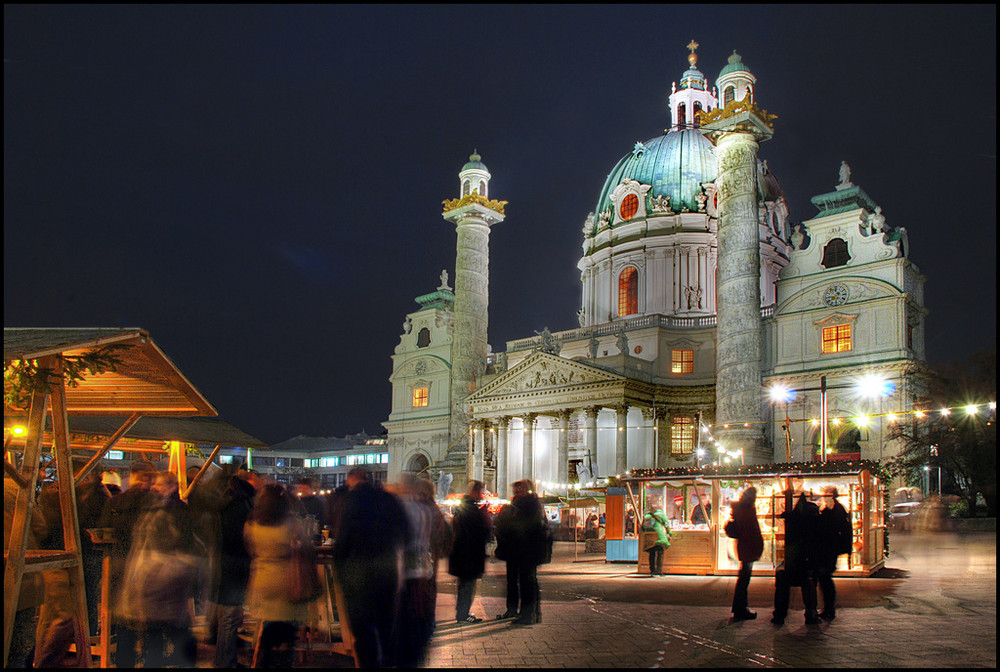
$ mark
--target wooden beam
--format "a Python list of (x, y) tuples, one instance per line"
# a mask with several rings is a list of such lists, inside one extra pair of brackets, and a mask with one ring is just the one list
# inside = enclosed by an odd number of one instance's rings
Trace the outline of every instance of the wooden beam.
[(10, 478), (17, 484), (19, 488), (25, 488), (27, 485), (27, 481), (8, 461), (4, 460), (4, 468), (5, 476)]
[(74, 475), (74, 484), (80, 484), (86, 476), (92, 471), (106, 454), (142, 417), (141, 413), (135, 412), (126, 421), (95, 454), (81, 470)]
[(201, 479), (216, 458), (222, 446), (221, 444), (217, 444), (214, 448), (208, 459), (204, 463), (199, 471), (180, 497), (186, 501), (196, 485)]
[(51, 413), (57, 471), (57, 479), (65, 552), (75, 554), (76, 566), (67, 567), (70, 589), (70, 610), (74, 615), (74, 637), (77, 649), (77, 667), (90, 667), (90, 632), (83, 571), (82, 552), (75, 482), (73, 475), (64, 379), (62, 375), (62, 360), (58, 359), (51, 387)]
[[(30, 522), (35, 500), (35, 489), (38, 477), (46, 414), (49, 398), (48, 391), (36, 392), (32, 394), (28, 419), (27, 434), (23, 461), (26, 471), (26, 485), (18, 490), (10, 532), (8, 559), (4, 564), (4, 665), (7, 666), (9, 656), (15, 618), (24, 570), (25, 553), (30, 529)], [(39, 367), (51, 367), (54, 363), (54, 356), (39, 359)]]

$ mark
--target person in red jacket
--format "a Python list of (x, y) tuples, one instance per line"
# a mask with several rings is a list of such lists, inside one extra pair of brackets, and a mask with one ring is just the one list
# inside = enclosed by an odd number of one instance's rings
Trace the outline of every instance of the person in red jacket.
[(739, 621), (755, 619), (757, 614), (748, 609), (748, 588), (752, 572), (753, 563), (760, 558), (763, 551), (763, 539), (760, 529), (755, 508), (756, 488), (751, 486), (744, 490), (738, 501), (733, 504), (731, 512), (732, 518), (735, 523), (735, 533), (730, 535), (730, 526), (727, 525), (726, 533), (737, 539), (737, 556), (740, 562), (740, 568), (732, 605), (733, 621)]

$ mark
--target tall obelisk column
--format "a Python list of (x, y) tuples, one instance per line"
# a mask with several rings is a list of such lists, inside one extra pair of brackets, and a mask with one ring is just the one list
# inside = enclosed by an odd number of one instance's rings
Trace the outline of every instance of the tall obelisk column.
[(702, 127), (702, 132), (715, 143), (719, 169), (717, 178), (718, 212), (716, 427), (712, 432), (721, 445), (729, 451), (742, 449), (744, 461), (754, 463), (770, 461), (771, 451), (765, 446), (761, 411), (763, 339), (761, 313), (760, 273), (760, 250), (758, 218), (757, 152), (760, 142), (773, 136), (773, 131), (765, 120), (769, 115), (748, 103), (739, 106), (734, 114), (728, 105), (722, 118)]
[[(465, 400), (475, 389), (477, 376), (484, 374), (487, 354), (489, 233), (491, 226), (503, 220), (506, 201), (488, 200), (487, 193), (490, 174), (475, 152), (459, 174), (462, 197), (444, 202), (444, 219), (455, 224), (457, 232), (457, 249), (455, 275), (455, 295), (452, 340), (450, 444), (457, 442), (469, 431), (468, 441), (473, 440)], [(472, 464), (467, 464), (468, 477), (472, 478)]]

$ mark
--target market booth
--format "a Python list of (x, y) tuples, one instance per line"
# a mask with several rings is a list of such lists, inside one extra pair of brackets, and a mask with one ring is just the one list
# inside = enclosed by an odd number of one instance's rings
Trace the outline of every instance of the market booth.
[(664, 555), (664, 572), (673, 574), (736, 575), (739, 569), (735, 540), (726, 536), (722, 528), (729, 519), (731, 506), (748, 486), (757, 488), (757, 514), (764, 540), (764, 552), (754, 567), (754, 574), (773, 574), (784, 560), (784, 520), (780, 516), (803, 493), (814, 498), (822, 506), (819, 496), (825, 486), (837, 487), (838, 499), (850, 515), (854, 534), (853, 553), (839, 556), (837, 575), (869, 576), (883, 566), (885, 543), (885, 485), (888, 481), (877, 462), (857, 461), (852, 462), (801, 463), (745, 466), (736, 468), (634, 470), (615, 487), (608, 487), (606, 560), (610, 562), (635, 562), (640, 573), (648, 573), (648, 555), (643, 551), (655, 534), (641, 530), (642, 515), (653, 507), (661, 507), (670, 521), (672, 534), (670, 547)]

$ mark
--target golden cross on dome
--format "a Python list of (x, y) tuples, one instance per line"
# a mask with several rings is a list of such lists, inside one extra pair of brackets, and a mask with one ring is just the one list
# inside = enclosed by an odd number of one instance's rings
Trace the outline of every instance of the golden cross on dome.
[(697, 62), (697, 56), (694, 51), (700, 46), (696, 41), (692, 40), (687, 46), (688, 49), (691, 50), (691, 54), (688, 57), (689, 63), (693, 68)]

